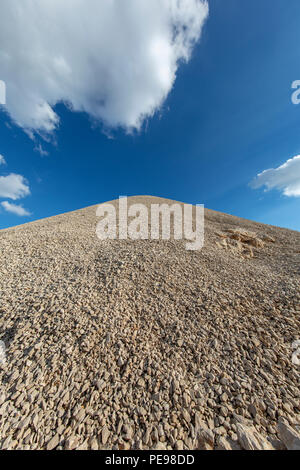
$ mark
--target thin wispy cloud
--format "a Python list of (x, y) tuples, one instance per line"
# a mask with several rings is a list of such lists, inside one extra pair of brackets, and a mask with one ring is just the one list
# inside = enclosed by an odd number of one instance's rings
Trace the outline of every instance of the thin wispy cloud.
[(300, 197), (300, 156), (296, 156), (288, 160), (282, 165), (277, 168), (273, 169), (268, 169), (257, 175), (255, 179), (251, 181), (250, 185), (253, 189), (257, 189), (263, 187), (268, 191), (275, 189), (282, 192), (285, 196), (292, 197)]
[(28, 196), (30, 193), (30, 189), (26, 179), (21, 175), (13, 173), (6, 176), (0, 176), (0, 198), (7, 198), (15, 200)]
[(0, 29), (1, 52), (0, 56), (1, 78), (7, 83), (7, 110), (13, 120), (27, 132), (52, 133), (59, 124), (59, 118), (54, 109), (55, 103), (64, 102), (73, 110), (86, 112), (93, 120), (102, 122), (108, 128), (121, 127), (128, 131), (140, 128), (143, 122), (160, 108), (173, 87), (180, 62), (189, 60), (194, 46), (200, 38), (203, 25), (208, 15), (208, 3), (204, 0), (112, 0), (108, 1), (90, 0), (1, 0)]
[(4, 156), (0, 154), (0, 165), (5, 165), (6, 163), (6, 161), (4, 157), (2, 157)]
[(42, 157), (50, 155), (49, 154), (49, 152), (44, 149), (41, 144), (37, 144), (34, 148), (34, 151), (38, 152)]
[(18, 216), (29, 216), (31, 215), (29, 211), (24, 208), (23, 206), (8, 202), (9, 201), (4, 201), (2, 202), (1, 203), (1, 207), (2, 206), (4, 210)]

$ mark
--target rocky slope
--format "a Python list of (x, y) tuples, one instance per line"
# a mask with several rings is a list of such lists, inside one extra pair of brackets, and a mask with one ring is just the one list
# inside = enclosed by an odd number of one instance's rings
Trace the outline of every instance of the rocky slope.
[[(100, 241), (96, 236), (96, 206), (0, 231), (0, 350), (0, 449), (179, 449), (298, 448), (300, 421), (298, 346), (300, 337), (300, 233), (259, 224), (209, 210), (205, 211), (205, 247), (200, 251), (186, 251), (184, 241)], [(130, 200), (147, 204), (164, 202), (158, 198), (136, 197)]]

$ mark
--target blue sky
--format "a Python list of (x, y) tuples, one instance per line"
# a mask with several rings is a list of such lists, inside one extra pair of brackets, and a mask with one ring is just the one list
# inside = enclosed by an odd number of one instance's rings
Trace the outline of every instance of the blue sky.
[[(130, 133), (124, 128), (105, 125), (89, 113), (73, 111), (60, 102), (52, 106), (60, 121), (55, 131), (47, 133), (36, 133), (30, 137), (14, 115), (15, 109), (9, 113), (4, 106), (0, 114), (0, 152), (7, 164), (0, 164), (0, 177), (14, 173), (26, 178), (31, 193), (17, 199), (0, 196), (0, 201), (23, 206), (31, 215), (21, 216), (8, 212), (2, 203), (0, 210), (0, 229), (69, 211), (117, 198), (121, 195), (154, 195), (190, 203), (203, 203), (208, 208), (270, 224), (300, 230), (300, 197), (286, 194), (287, 180), (284, 185), (267, 183), (250, 187), (249, 183), (262, 171), (277, 168), (300, 153), (300, 106), (292, 103), (292, 83), (300, 78), (300, 27), (300, 0), (209, 0), (209, 16), (204, 25), (200, 39), (193, 48), (190, 61), (179, 64), (173, 86), (154, 116), (146, 119), (140, 129)], [(300, 187), (299, 165), (293, 161), (292, 184)], [(0, 35), (0, 80), (5, 79), (9, 99), (8, 68), (1, 77), (1, 39)], [(42, 155), (37, 149), (39, 145), (48, 154)], [(22, 62), (17, 71), (22, 75)]]

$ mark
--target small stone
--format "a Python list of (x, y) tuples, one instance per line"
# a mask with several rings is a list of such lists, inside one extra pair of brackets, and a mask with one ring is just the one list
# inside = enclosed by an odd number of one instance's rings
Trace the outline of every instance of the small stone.
[(254, 404), (250, 404), (248, 408), (248, 410), (253, 417), (254, 418), (256, 417), (257, 413), (257, 409), (255, 405)]
[(177, 440), (175, 444), (176, 450), (183, 450), (184, 448), (184, 444), (182, 440)]
[(221, 401), (223, 402), (227, 402), (228, 400), (228, 396), (226, 392), (224, 392), (220, 397)]
[(106, 385), (104, 380), (99, 380), (96, 382), (96, 386), (99, 391), (102, 391), (105, 386)]
[(102, 430), (101, 435), (102, 443), (104, 446), (107, 442), (109, 438), (110, 433), (107, 427), (108, 426), (104, 426), (104, 428)]
[(120, 442), (118, 445), (119, 450), (130, 450), (130, 446), (129, 442)]
[(87, 450), (88, 448), (87, 442), (86, 441), (84, 442), (79, 446), (75, 449), (81, 451), (83, 450)]
[(228, 408), (225, 406), (221, 406), (220, 411), (220, 415), (225, 418), (228, 416)]
[(165, 444), (161, 442), (157, 442), (152, 449), (155, 450), (167, 450), (167, 448)]
[(30, 423), (31, 419), (32, 418), (28, 417), (24, 419), (18, 424), (18, 429), (23, 429), (27, 428)]
[(158, 393), (156, 393), (152, 395), (152, 400), (155, 401), (159, 402), (160, 400), (160, 394)]
[(259, 340), (257, 339), (259, 338), (253, 337), (252, 336), (251, 340), (255, 347), (258, 348), (260, 345), (261, 344)]
[(185, 408), (182, 412), (182, 415), (184, 419), (187, 423), (190, 423), (191, 419), (190, 415), (186, 409)]
[(75, 418), (78, 423), (80, 423), (85, 419), (86, 413), (84, 409), (82, 407), (79, 412), (76, 414)]
[(47, 446), (47, 450), (52, 450), (58, 446), (60, 439), (59, 434), (57, 434), (48, 442)]
[(145, 385), (145, 382), (143, 378), (140, 378), (137, 383), (137, 386), (142, 387), (146, 386)]
[(3, 404), (6, 399), (6, 396), (3, 392), (0, 396), (0, 406)]
[(271, 445), (273, 446), (275, 450), (286, 450), (286, 448), (283, 442), (278, 439), (274, 438), (271, 438), (270, 441)]
[(6, 364), (6, 347), (4, 341), (0, 340), (0, 365), (5, 366)]
[(220, 436), (222, 435), (226, 435), (227, 433), (226, 428), (225, 430), (224, 426), (220, 426), (216, 428), (215, 427), (214, 432), (215, 434)]
[(97, 437), (92, 437), (90, 440), (90, 446), (91, 450), (97, 450), (99, 449), (98, 442), (96, 438)]
[(118, 358), (117, 364), (120, 368), (121, 367), (124, 365), (124, 362), (121, 356)]
[(78, 446), (78, 440), (76, 436), (72, 436), (68, 438), (67, 438), (64, 446), (65, 450), (73, 450), (77, 448)]
[(233, 450), (233, 449), (232, 445), (231, 445), (229, 440), (223, 436), (220, 436), (217, 440), (217, 446), (216, 450)]
[(131, 426), (127, 425), (123, 425), (123, 429), (124, 437), (123, 435), (124, 440), (129, 441), (132, 439), (133, 435), (133, 430)]

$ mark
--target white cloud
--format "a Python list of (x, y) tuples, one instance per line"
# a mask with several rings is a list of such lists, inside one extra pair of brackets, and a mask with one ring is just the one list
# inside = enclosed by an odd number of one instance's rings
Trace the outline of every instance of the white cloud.
[(50, 154), (45, 150), (44, 149), (41, 144), (38, 144), (34, 147), (34, 151), (39, 152), (42, 157), (47, 156)]
[(6, 161), (4, 157), (0, 154), (0, 165), (5, 165), (6, 163)]
[(259, 174), (257, 176), (250, 184), (251, 187), (255, 189), (265, 186), (266, 190), (270, 190), (275, 189), (282, 191), (284, 195), (289, 196), (300, 197), (300, 156), (296, 156), (293, 158), (288, 160), (282, 165), (274, 169), (270, 169), (266, 170)]
[(15, 204), (7, 201), (3, 201), (2, 203), (1, 201), (1, 206), (8, 212), (12, 213), (19, 216), (27, 216), (32, 215), (27, 210), (20, 205)]
[(52, 132), (59, 124), (59, 119), (52, 107), (57, 103), (64, 100), (73, 110), (87, 112), (91, 117), (109, 127), (121, 126), (127, 130), (140, 127), (145, 118), (151, 116), (163, 103), (173, 86), (180, 60), (188, 61), (193, 47), (200, 37), (202, 27), (208, 14), (208, 6), (205, 0), (16, 0), (1, 0), (0, 31), (0, 62), (1, 78), (7, 84), (7, 109), (14, 121), (27, 131)]
[(21, 175), (12, 173), (6, 176), (0, 176), (0, 197), (5, 198), (9, 198), (15, 200), (19, 199), (26, 196), (30, 194), (30, 189), (25, 178)]

